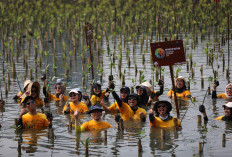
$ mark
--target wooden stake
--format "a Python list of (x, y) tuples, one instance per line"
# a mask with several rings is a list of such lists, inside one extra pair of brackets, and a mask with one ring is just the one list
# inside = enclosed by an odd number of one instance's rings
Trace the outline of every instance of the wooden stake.
[(104, 142), (107, 142), (107, 130), (104, 130)]
[(72, 122), (69, 122), (69, 130), (72, 130)]
[(208, 95), (211, 95), (211, 91), (209, 86), (208, 89)]
[(201, 124), (202, 119), (201, 121), (201, 115), (197, 115), (197, 119), (198, 125), (202, 125)]
[(17, 127), (18, 119), (16, 118), (15, 117), (14, 122), (16, 127)]
[(226, 141), (226, 137), (225, 133), (223, 134), (222, 135), (222, 147), (225, 147)]
[(118, 130), (120, 131), (124, 131), (124, 127), (123, 120), (121, 117), (118, 123)]
[(165, 130), (163, 129), (161, 129), (161, 139), (164, 140), (165, 138)]
[(122, 86), (125, 86), (125, 75), (122, 75)]
[(142, 152), (142, 148), (141, 139), (139, 139), (138, 142), (138, 152), (141, 153)]
[(204, 78), (201, 78), (201, 89), (204, 89)]
[(199, 142), (199, 155), (200, 157), (203, 151), (202, 148), (202, 142)]

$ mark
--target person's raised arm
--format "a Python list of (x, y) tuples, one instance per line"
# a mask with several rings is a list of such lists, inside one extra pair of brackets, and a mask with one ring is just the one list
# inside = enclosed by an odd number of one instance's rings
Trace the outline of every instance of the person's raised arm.
[(217, 86), (216, 81), (214, 81), (212, 91), (212, 98), (217, 98), (217, 95), (216, 90)]

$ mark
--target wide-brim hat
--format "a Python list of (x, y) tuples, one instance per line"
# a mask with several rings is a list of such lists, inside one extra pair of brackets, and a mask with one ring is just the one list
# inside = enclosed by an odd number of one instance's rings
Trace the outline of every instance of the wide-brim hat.
[(91, 114), (93, 111), (97, 110), (102, 111), (104, 111), (101, 106), (95, 104), (95, 106), (94, 104), (88, 112), (88, 114)]
[(232, 102), (229, 102), (225, 104), (222, 106), (225, 107), (232, 108)]
[(27, 96), (23, 101), (22, 103), (26, 104), (29, 99), (34, 100), (36, 100), (31, 96)]
[(154, 111), (157, 112), (158, 112), (158, 105), (163, 104), (165, 104), (167, 108), (167, 113), (169, 113), (172, 109), (172, 104), (168, 101), (157, 101), (154, 105)]
[[(34, 83), (30, 83), (28, 86), (29, 96), (31, 96), (31, 93), (32, 87), (36, 87), (37, 89), (37, 93), (36, 97), (39, 98), (40, 98), (40, 84), (37, 82), (32, 82)], [(25, 92), (20, 98), (22, 98), (22, 99), (27, 97)]]
[(30, 80), (26, 80), (24, 83), (24, 91), (25, 89), (28, 85), (34, 83)]

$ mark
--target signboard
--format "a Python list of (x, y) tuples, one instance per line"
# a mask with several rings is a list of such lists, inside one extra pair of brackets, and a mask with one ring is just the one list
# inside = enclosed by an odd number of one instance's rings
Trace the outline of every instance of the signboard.
[(88, 46), (90, 46), (93, 41), (93, 34), (92, 25), (91, 24), (87, 22), (85, 26), (86, 40)]
[(153, 59), (153, 65), (156, 66), (165, 66), (176, 65), (186, 63), (186, 60), (183, 45), (183, 41), (181, 40), (176, 40), (174, 41), (169, 41), (154, 43), (150, 43), (151, 51)]

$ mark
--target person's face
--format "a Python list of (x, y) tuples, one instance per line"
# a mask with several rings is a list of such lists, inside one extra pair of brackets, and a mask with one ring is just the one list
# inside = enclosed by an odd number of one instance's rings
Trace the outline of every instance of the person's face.
[(184, 84), (184, 81), (181, 79), (177, 79), (176, 82), (176, 87), (179, 88), (183, 88)]
[(232, 86), (230, 84), (226, 89), (226, 93), (228, 96), (232, 96)]
[(167, 113), (167, 106), (166, 105), (161, 103), (162, 104), (160, 104), (157, 106), (159, 114), (162, 115), (166, 115)]
[(73, 93), (73, 92), (69, 94), (69, 96), (72, 102), (80, 101), (79, 100), (81, 95), (78, 93)]
[(137, 91), (137, 95), (142, 95), (143, 93), (143, 89), (142, 88), (138, 88)]
[(121, 94), (121, 98), (124, 99), (126, 98), (128, 94), (127, 93), (125, 90), (123, 90), (119, 93)]
[(26, 109), (27, 107), (28, 111), (31, 111), (36, 109), (36, 104), (34, 100), (29, 99), (26, 104)]
[(54, 90), (56, 94), (61, 94), (62, 90), (62, 86), (60, 85), (56, 85)]
[(231, 114), (231, 110), (227, 107), (225, 107), (224, 110), (225, 116), (230, 116)]
[(35, 98), (36, 98), (37, 94), (37, 89), (34, 87), (32, 87), (31, 94), (32, 97)]
[(131, 108), (136, 108), (137, 106), (138, 101), (135, 97), (132, 97), (128, 98), (128, 103)]
[(101, 120), (102, 112), (101, 110), (94, 110), (94, 111), (90, 113), (92, 114), (90, 114), (93, 120), (98, 121), (100, 121)]
[(93, 89), (93, 90), (95, 94), (100, 94), (101, 90), (101, 87), (98, 86)]

